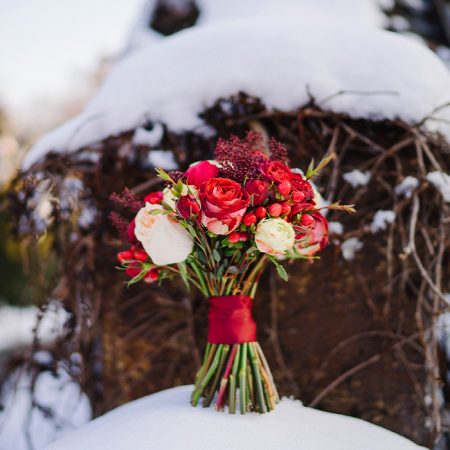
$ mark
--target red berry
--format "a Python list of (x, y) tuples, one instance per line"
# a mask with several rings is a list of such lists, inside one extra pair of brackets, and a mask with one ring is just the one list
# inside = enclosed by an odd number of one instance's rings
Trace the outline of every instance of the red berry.
[(291, 211), (291, 206), (289, 204), (285, 203), (284, 203), (280, 205), (282, 206), (282, 207), (281, 214), (282, 215), (289, 215), (289, 214)]
[(142, 250), (135, 250), (133, 253), (133, 259), (135, 259), (142, 262), (146, 262), (148, 260), (148, 256), (146, 252)]
[(237, 243), (240, 239), (240, 233), (236, 231), (234, 231), (228, 235), (228, 240), (232, 243)]
[(116, 255), (119, 262), (129, 261), (130, 260), (134, 259), (132, 251), (128, 250), (126, 251), (120, 252)]
[(279, 217), (281, 214), (282, 208), (281, 204), (277, 203), (273, 203), (275, 204), (270, 205), (268, 209), (269, 214), (273, 217)]
[(249, 227), (250, 226), (256, 224), (257, 220), (257, 218), (255, 214), (253, 213), (249, 213), (245, 215), (243, 221), (245, 225)]
[(296, 203), (300, 203), (305, 199), (305, 195), (304, 193), (300, 191), (297, 191), (292, 194), (292, 200)]
[(247, 241), (249, 238), (249, 234), (246, 232), (240, 232), (239, 235), (239, 240), (242, 241)]
[(314, 221), (313, 217), (311, 215), (307, 214), (303, 214), (300, 221), (303, 226), (307, 227), (311, 225)]
[(282, 181), (278, 186), (278, 190), (280, 194), (284, 196), (288, 195), (291, 191), (292, 187), (291, 188), (291, 183), (288, 181)]
[(255, 214), (258, 219), (262, 219), (266, 217), (267, 213), (267, 209), (265, 207), (261, 206), (260, 206), (255, 210)]

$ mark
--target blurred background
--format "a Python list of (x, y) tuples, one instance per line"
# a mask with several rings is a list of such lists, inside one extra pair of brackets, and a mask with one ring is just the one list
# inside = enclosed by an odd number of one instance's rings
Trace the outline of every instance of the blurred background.
[[(171, 0), (147, 2), (139, 0), (0, 0), (0, 204), (5, 205), (9, 184), (20, 167), (21, 161), (31, 146), (46, 132), (79, 113), (109, 72), (114, 61), (122, 55), (137, 37), (136, 28), (147, 27), (161, 37), (193, 24), (192, 13), (199, 15), (194, 1)], [(41, 321), (36, 331), (36, 323), (42, 312), (41, 306), (48, 303), (48, 286), (54, 285), (57, 261), (49, 250), (50, 243), (40, 236), (36, 246), (30, 246), (28, 240), (22, 241), (12, 238), (13, 226), (8, 217), (9, 211), (3, 206), (0, 210), (0, 373), (15, 365), (14, 354), (24, 355), (38, 337), (41, 342), (51, 342), (60, 332), (67, 317), (65, 311), (50, 303), (46, 310), (45, 320)], [(387, 0), (376, 2), (384, 21), (384, 28), (412, 37), (435, 52), (450, 69), (450, 2), (443, 0)], [(71, 412), (56, 428), (47, 426), (44, 419), (51, 411), (41, 411), (42, 420), (28, 415), (35, 398), (27, 393), (12, 400), (3, 394), (0, 407), (0, 450), (11, 450), (11, 442), (15, 440), (17, 431), (31, 421), (35, 421), (32, 428), (48, 430), (48, 437), (42, 438), (42, 442), (52, 439), (66, 428), (85, 422), (92, 414), (89, 402), (68, 377), (62, 388), (60, 382), (54, 401)], [(33, 395), (50, 395), (53, 379), (49, 377), (38, 385)], [(29, 448), (34, 437), (26, 434), (17, 445), (17, 449)], [(47, 355), (43, 352), (33, 356), (44, 363)], [(164, 15), (168, 10), (173, 21), (165, 22)], [(47, 214), (44, 203), (40, 212), (43, 217)], [(7, 409), (11, 400), (17, 406)], [(355, 15), (353, 21), (361, 20)]]

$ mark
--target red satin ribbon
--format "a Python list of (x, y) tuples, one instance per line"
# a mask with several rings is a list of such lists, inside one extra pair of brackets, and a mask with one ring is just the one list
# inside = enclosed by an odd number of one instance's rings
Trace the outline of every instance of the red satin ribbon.
[(256, 324), (252, 316), (251, 310), (253, 305), (253, 300), (247, 296), (218, 296), (209, 298), (210, 306), (208, 316), (209, 327), (208, 330), (208, 342), (216, 344), (237, 344), (256, 341)]

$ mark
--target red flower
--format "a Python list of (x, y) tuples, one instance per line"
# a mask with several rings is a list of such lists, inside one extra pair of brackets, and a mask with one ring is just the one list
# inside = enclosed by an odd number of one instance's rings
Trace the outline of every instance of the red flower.
[(316, 253), (324, 248), (328, 243), (328, 222), (319, 211), (304, 217), (308, 217), (311, 219), (306, 222), (311, 222), (307, 227), (303, 226), (302, 227), (296, 226), (293, 228), (300, 233), (296, 235), (297, 243), (296, 241), (295, 247), (300, 254), (306, 256), (312, 256)]
[(144, 201), (145, 203), (156, 204), (161, 204), (163, 199), (163, 193), (160, 191), (155, 191), (157, 192), (152, 192), (148, 194), (144, 197)]
[(311, 185), (301, 174), (297, 173), (292, 173), (291, 175), (292, 177), (290, 181), (293, 193), (300, 192), (304, 193), (305, 197), (302, 201), (306, 201), (310, 200), (314, 198), (314, 191)]
[(194, 196), (190, 195), (184, 195), (179, 198), (176, 203), (176, 206), (178, 214), (185, 219), (189, 219), (193, 215), (197, 215), (200, 211), (200, 206)]
[(135, 235), (135, 219), (133, 219), (130, 223), (127, 232), (127, 238), (130, 244), (137, 244), (138, 242), (138, 241)]
[(286, 181), (290, 181), (292, 176), (290, 169), (287, 165), (282, 163), (278, 161), (271, 161), (264, 165), (263, 166), (263, 171), (266, 177), (270, 180), (280, 183)]
[(133, 253), (131, 250), (127, 250), (125, 251), (119, 252), (116, 256), (119, 262), (122, 263), (125, 261), (129, 261), (134, 259)]
[(247, 208), (250, 202), (248, 193), (243, 190), (240, 184), (226, 178), (211, 178), (204, 186), (200, 196), (202, 207), (201, 222), (210, 231), (219, 235), (224, 235), (228, 234), (237, 228), (240, 224)]
[(259, 205), (267, 199), (268, 193), (268, 185), (264, 181), (258, 180), (253, 180), (246, 184), (244, 189), (247, 191), (251, 198), (252, 205), (255, 206)]
[(158, 268), (153, 268), (147, 273), (143, 279), (144, 282), (149, 283), (149, 284), (157, 281), (160, 273), (160, 269)]
[(128, 268), (126, 268), (126, 274), (131, 278), (133, 278), (141, 273), (142, 269), (141, 270), (141, 265), (137, 262), (132, 262)]
[(219, 171), (218, 167), (208, 161), (202, 161), (192, 166), (184, 173), (187, 178), (187, 183), (195, 186), (200, 189), (204, 183), (218, 175)]

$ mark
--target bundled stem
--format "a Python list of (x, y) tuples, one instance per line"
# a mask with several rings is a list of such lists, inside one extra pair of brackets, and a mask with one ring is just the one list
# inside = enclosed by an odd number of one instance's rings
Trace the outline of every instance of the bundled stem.
[(215, 409), (224, 410), (227, 404), (229, 414), (236, 414), (237, 404), (242, 415), (254, 411), (262, 414), (273, 410), (279, 399), (272, 375), (261, 349), (257, 341), (231, 345), (225, 344), (207, 344), (202, 366), (197, 375), (195, 386), (191, 399), (192, 406), (197, 406), (201, 398), (204, 397), (203, 406), (208, 408), (215, 397)]

